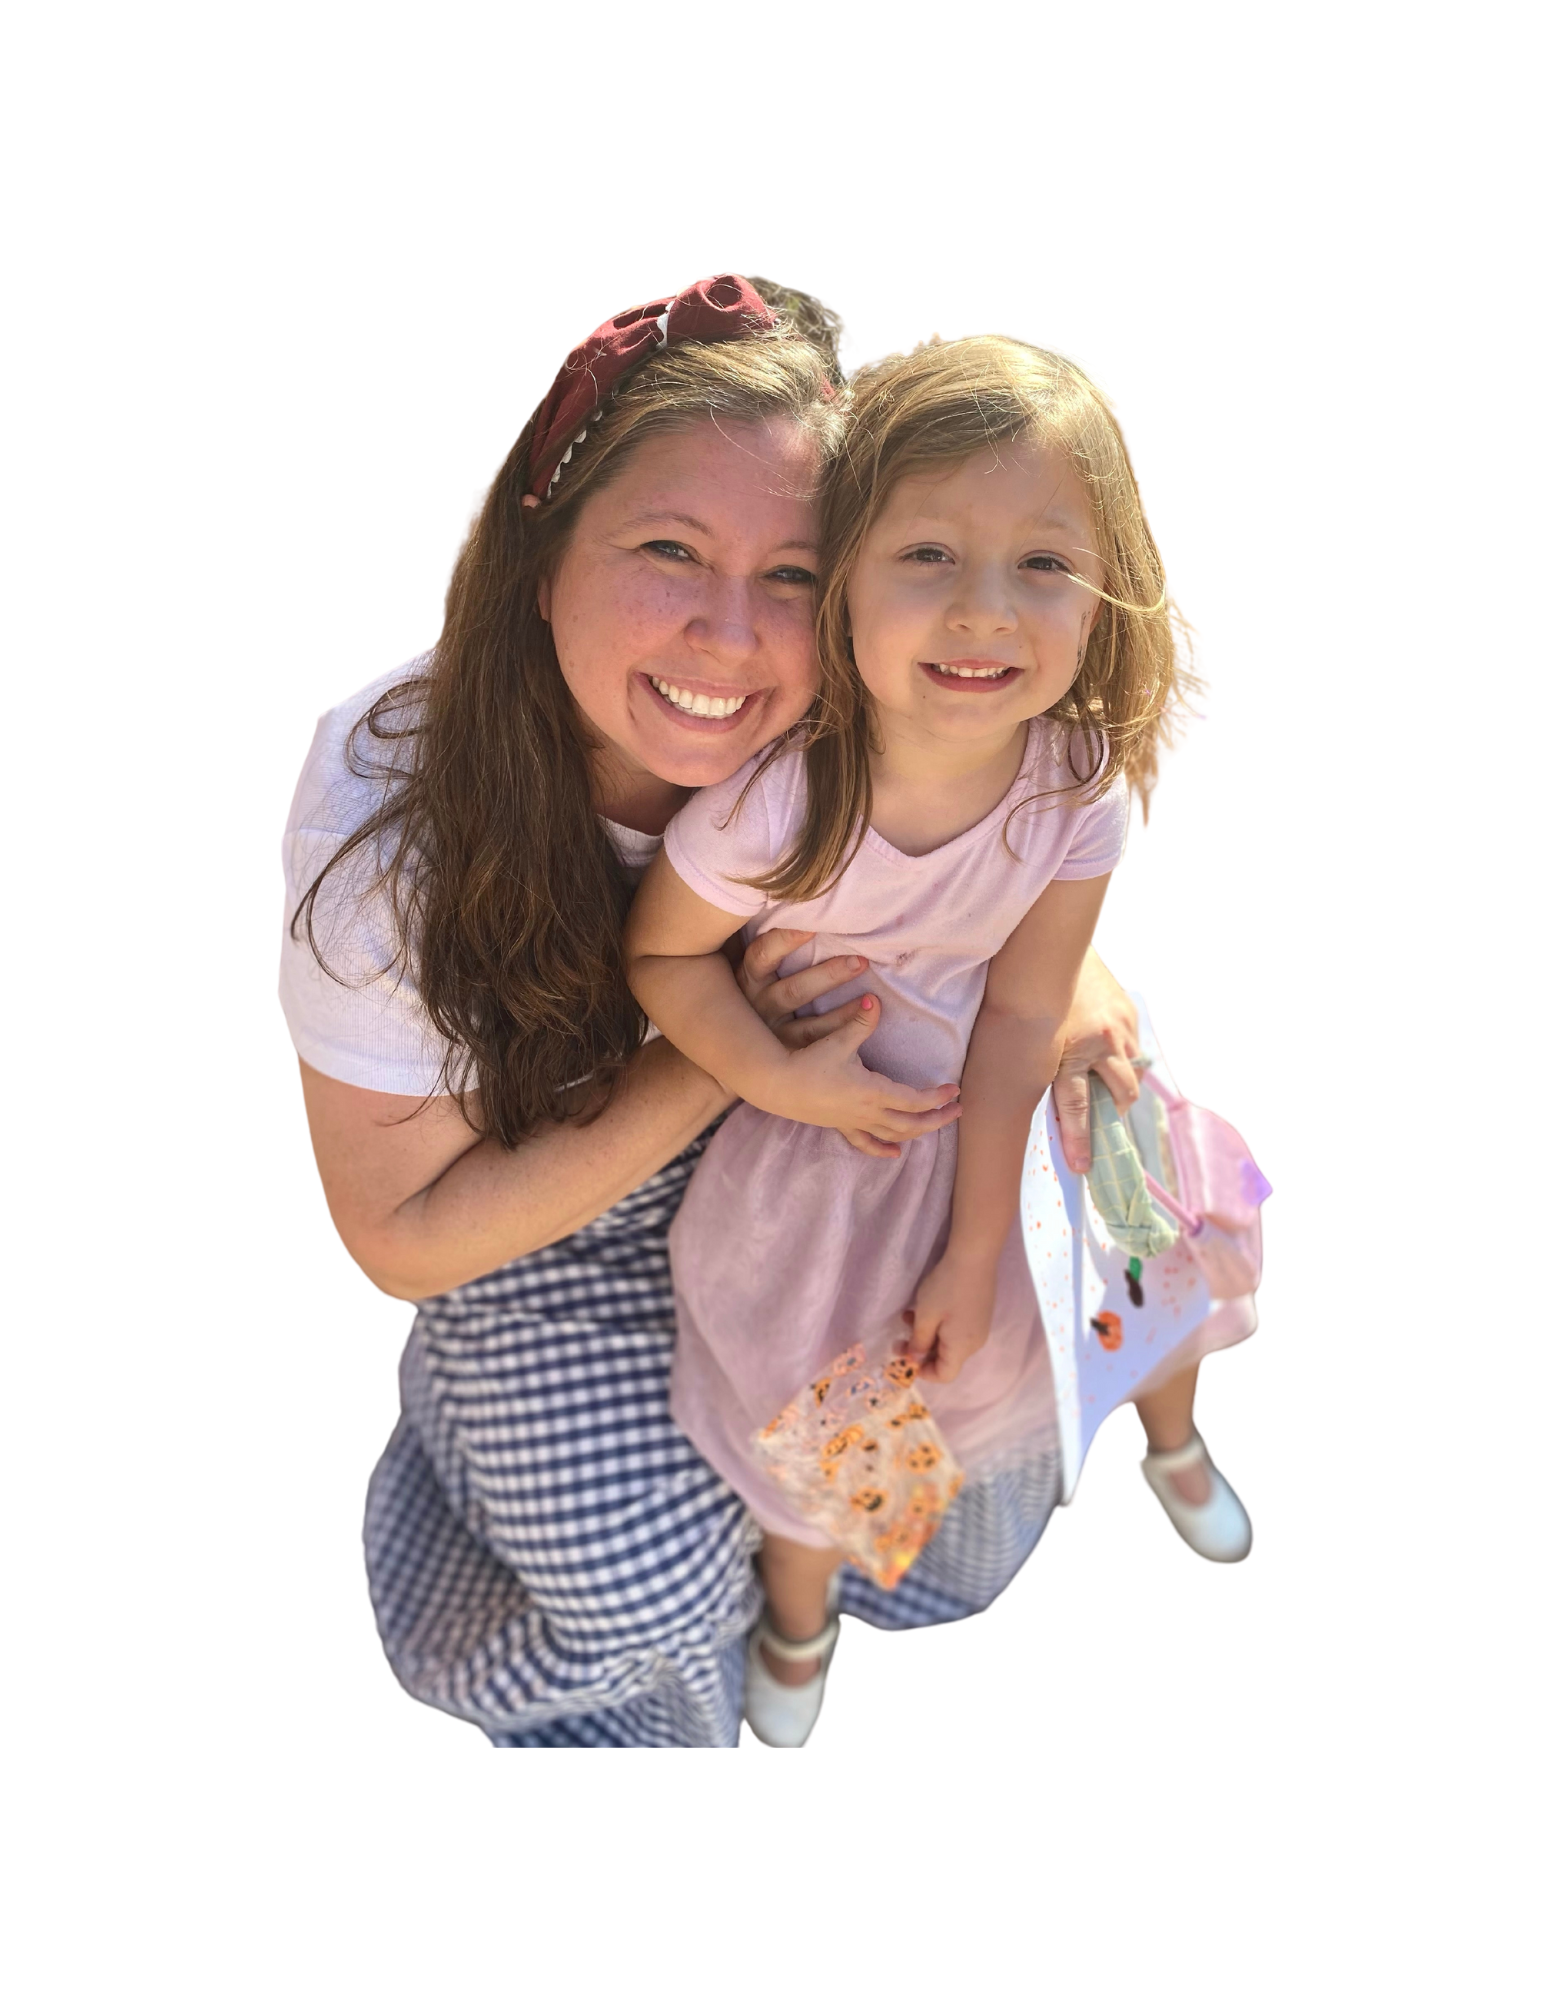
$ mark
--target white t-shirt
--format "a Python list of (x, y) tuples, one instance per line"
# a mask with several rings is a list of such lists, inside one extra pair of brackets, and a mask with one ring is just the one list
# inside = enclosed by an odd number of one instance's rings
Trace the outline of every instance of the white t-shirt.
[[(370, 1090), (419, 1097), (443, 1092), (446, 1043), (426, 1020), (409, 968), (398, 966), (399, 940), (388, 897), (379, 884), (381, 852), (370, 842), (326, 882), (314, 908), (314, 929), (328, 969), (319, 963), (304, 933), (292, 940), (289, 926), (302, 896), (341, 842), (380, 805), (391, 781), (389, 768), (365, 777), (350, 769), (346, 749), (354, 725), (388, 688), (428, 670), (428, 655), (378, 679), (321, 717), (294, 796), (283, 840), (286, 892), (279, 995), (294, 1046), (305, 1062), (329, 1077)], [(624, 864), (641, 871), (661, 845), (659, 838), (601, 820)], [(388, 767), (395, 746), (361, 731), (355, 751), (365, 762)]]

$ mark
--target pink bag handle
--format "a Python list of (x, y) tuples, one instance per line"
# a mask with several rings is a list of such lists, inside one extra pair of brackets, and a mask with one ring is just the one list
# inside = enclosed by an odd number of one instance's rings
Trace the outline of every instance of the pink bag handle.
[[(1165, 1187), (1150, 1174), (1144, 1173), (1149, 1194), (1178, 1221), (1182, 1224), (1187, 1234), (1194, 1237), (1201, 1234), (1205, 1226), (1205, 1219), (1179, 1202)], [(1152, 1090), (1166, 1110), (1174, 1110), (1185, 1100), (1161, 1082), (1146, 1063), (1140, 1073), (1141, 1084)]]
[(1202, 1233), (1205, 1226), (1205, 1219), (1186, 1208), (1159, 1182), (1150, 1174), (1145, 1173), (1145, 1179), (1149, 1192), (1156, 1201), (1184, 1226), (1186, 1234), (1194, 1237)]

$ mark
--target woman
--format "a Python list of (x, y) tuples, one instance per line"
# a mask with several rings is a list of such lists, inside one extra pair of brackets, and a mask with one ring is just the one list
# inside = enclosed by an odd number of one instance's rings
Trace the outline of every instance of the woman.
[[(402, 1363), (403, 1416), (371, 1483), (366, 1560), (383, 1644), (408, 1692), (481, 1725), (497, 1745), (732, 1745), (738, 1736), (744, 1634), (758, 1613), (750, 1527), (739, 1502), (670, 1424), (666, 1404), (673, 1332), (665, 1233), (710, 1128), (730, 1106), (719, 1085), (646, 1030), (621, 974), (620, 929), (632, 882), (690, 789), (725, 778), (800, 717), (815, 690), (810, 608), (817, 481), (837, 441), (835, 322), (812, 301), (764, 283), (721, 277), (618, 317), (573, 353), (496, 479), (455, 570), (435, 652), (324, 717), (299, 785), (285, 844), (292, 910), (281, 976), (317, 1161), (338, 1233), (378, 1287), (421, 1305)], [(990, 1602), (1034, 1546), (1055, 1499), (1056, 1453), (1048, 1448), (1012, 1475), (966, 1489), (926, 1557), (890, 1596), (848, 1572), (842, 1608), (891, 1627), (957, 1618)], [(1095, 959), (1083, 980), (1060, 1108), (1076, 1126), (1082, 1073), (1095, 1061), (1122, 1102), (1132, 1096), (1133, 1012)], [(772, 935), (747, 954), (740, 978), (762, 1015), (792, 1042), (852, 1020), (860, 1003), (805, 1021), (794, 1010), (855, 976), (848, 959), (776, 979), (790, 941)], [(948, 1112), (911, 1111), (875, 1136), (893, 1143), (932, 1129)]]

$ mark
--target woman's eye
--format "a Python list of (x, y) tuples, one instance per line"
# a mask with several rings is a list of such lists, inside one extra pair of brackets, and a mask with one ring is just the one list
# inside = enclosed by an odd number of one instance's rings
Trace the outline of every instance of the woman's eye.
[(1070, 574), (1069, 566), (1060, 558), (1045, 554), (1038, 554), (1026, 558), (1021, 566), (1048, 573)]
[(641, 551), (660, 556), (668, 560), (689, 562), (694, 560), (692, 553), (686, 546), (678, 542), (667, 540), (653, 540), (641, 545)]
[(777, 568), (768, 573), (770, 580), (781, 584), (801, 586), (813, 585), (818, 581), (812, 572), (800, 566), (794, 565), (785, 565)]

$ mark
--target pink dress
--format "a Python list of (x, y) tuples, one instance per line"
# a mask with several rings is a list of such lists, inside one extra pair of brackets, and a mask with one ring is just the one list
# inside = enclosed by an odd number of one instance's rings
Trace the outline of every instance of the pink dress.
[[(768, 1530), (815, 1546), (824, 1543), (755, 1461), (751, 1438), (832, 1360), (856, 1341), (878, 1362), (907, 1334), (901, 1315), (947, 1239), (957, 1137), (954, 1125), (906, 1144), (896, 1160), (859, 1155), (834, 1130), (800, 1125), (742, 1104), (726, 1119), (694, 1175), (669, 1237), (679, 1323), (671, 1406), (676, 1422)], [(1058, 726), (1035, 720), (1017, 780), (988, 817), (931, 853), (906, 856), (869, 828), (848, 869), (822, 895), (801, 904), (776, 904), (738, 878), (765, 872), (791, 845), (804, 811), (803, 759), (776, 759), (734, 812), (752, 768), (695, 795), (666, 831), (665, 849), (683, 881), (712, 905), (744, 917), (747, 939), (775, 926), (813, 930), (816, 936), (784, 963), (785, 973), (840, 954), (864, 954), (870, 969), (814, 1005), (823, 1012), (866, 990), (880, 995), (883, 1018), (863, 1049), (870, 1067), (916, 1087), (959, 1081), (990, 960), (1052, 879), (1092, 879), (1110, 872), (1122, 852), (1128, 796), (1120, 784), (1094, 805), (1036, 796), (1070, 783)], [(1046, 1448), (1056, 1431), (1049, 1367), (1029, 1273), (1016, 1229), (1002, 1254), (991, 1340), (951, 1384), (922, 1384), (929, 1405), (969, 1479)]]

